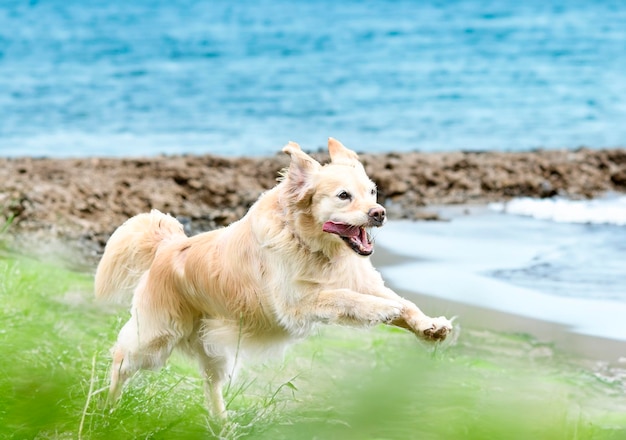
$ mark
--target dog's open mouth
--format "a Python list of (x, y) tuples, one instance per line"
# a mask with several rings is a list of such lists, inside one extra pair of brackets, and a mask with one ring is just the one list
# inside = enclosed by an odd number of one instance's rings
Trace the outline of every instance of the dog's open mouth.
[(354, 251), (361, 255), (367, 256), (373, 253), (373, 245), (369, 235), (364, 227), (355, 226), (344, 223), (328, 221), (323, 224), (323, 231), (335, 234), (342, 238)]

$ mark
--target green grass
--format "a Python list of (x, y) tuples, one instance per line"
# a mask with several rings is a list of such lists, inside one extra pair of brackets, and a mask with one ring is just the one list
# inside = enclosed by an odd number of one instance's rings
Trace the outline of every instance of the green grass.
[(127, 310), (101, 305), (92, 300), (92, 276), (5, 252), (0, 257), (0, 438), (33, 439), (242, 438), (273, 439), (626, 439), (626, 394), (623, 382), (602, 377), (576, 361), (526, 336), (462, 329), (456, 343), (431, 348), (405, 332), (384, 327), (366, 330), (323, 327), (317, 334), (290, 349), (284, 362), (275, 361), (244, 367), (238, 381), (231, 386), (226, 396), (231, 414), (228, 422), (211, 421), (204, 407), (202, 384), (193, 362), (177, 356), (160, 372), (143, 372), (132, 379), (120, 402), (112, 409), (105, 404), (109, 362), (109, 350), (122, 323), (127, 319)]

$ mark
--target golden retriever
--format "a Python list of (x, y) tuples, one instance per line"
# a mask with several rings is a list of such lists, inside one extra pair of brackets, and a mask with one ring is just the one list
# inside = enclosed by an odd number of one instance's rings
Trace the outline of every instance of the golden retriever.
[(369, 179), (356, 154), (331, 137), (328, 144), (331, 162), (323, 166), (291, 142), (282, 150), (292, 158), (289, 167), (282, 173), (279, 184), (262, 195), (243, 218), (224, 228), (187, 238), (178, 220), (156, 210), (133, 217), (116, 230), (108, 242), (95, 277), (95, 293), (98, 298), (132, 297), (131, 317), (121, 330), (112, 351), (113, 358), (109, 396), (113, 401), (119, 397), (122, 385), (136, 370), (159, 368), (165, 363), (174, 348), (181, 349), (197, 358), (204, 378), (207, 403), (214, 416), (224, 416), (226, 411), (221, 388), (235, 372), (244, 355), (284, 349), (287, 344), (305, 336), (319, 323), (366, 326), (382, 323), (404, 328), (427, 340), (443, 340), (453, 328), (446, 317), (429, 318), (415, 305), (388, 289), (368, 258), (374, 248), (367, 228), (382, 226), (386, 220), (385, 209), (378, 203), (376, 185)]

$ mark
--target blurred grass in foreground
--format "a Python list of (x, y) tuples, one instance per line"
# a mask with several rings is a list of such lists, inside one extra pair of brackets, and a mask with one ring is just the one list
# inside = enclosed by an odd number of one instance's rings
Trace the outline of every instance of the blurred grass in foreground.
[(0, 438), (31, 439), (82, 438), (86, 439), (185, 438), (328, 439), (626, 439), (626, 395), (623, 382), (598, 375), (574, 360), (526, 336), (463, 329), (456, 344), (431, 347), (423, 344), (404, 331), (383, 327), (367, 330), (322, 327), (318, 334), (291, 348), (284, 363), (278, 360), (259, 365), (249, 361), (226, 395), (231, 413), (229, 421), (223, 424), (208, 418), (204, 406), (201, 380), (192, 361), (176, 356), (161, 372), (143, 372), (132, 379), (119, 404), (112, 409), (105, 406), (110, 348), (121, 325), (127, 318), (127, 312), (92, 301), (92, 276), (0, 252), (0, 344), (3, 356), (0, 362)]

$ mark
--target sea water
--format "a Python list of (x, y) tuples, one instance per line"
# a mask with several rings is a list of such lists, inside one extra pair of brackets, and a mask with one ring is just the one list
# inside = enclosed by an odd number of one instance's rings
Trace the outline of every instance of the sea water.
[(620, 0), (570, 1), (464, 0), (294, 1), (109, 0), (103, 3), (78, 0), (0, 1), (0, 155), (68, 156), (209, 153), (228, 155), (273, 155), (290, 139), (309, 149), (321, 148), (329, 135), (360, 151), (522, 150), (539, 147), (620, 146), (626, 141), (626, 8)]
[[(428, 295), (563, 325), (578, 333), (626, 341), (626, 228), (622, 225), (626, 196), (591, 201), (545, 201), (515, 200), (506, 205), (494, 204), (487, 208), (470, 210), (470, 214), (452, 215), (449, 222), (390, 222), (377, 233), (377, 244), (409, 257), (405, 263), (382, 268), (382, 272), (395, 286)], [(544, 204), (556, 204), (551, 216), (546, 216)], [(580, 213), (585, 210), (586, 220)]]

